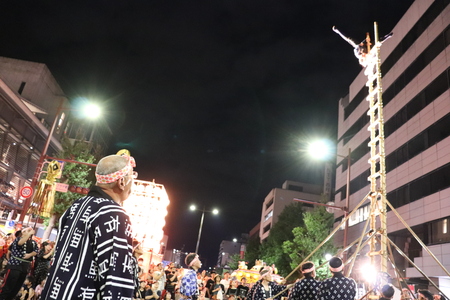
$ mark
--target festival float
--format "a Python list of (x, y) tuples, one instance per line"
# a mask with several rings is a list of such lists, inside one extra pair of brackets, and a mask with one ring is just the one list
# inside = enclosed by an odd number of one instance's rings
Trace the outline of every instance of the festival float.
[[(260, 273), (261, 269), (265, 266), (265, 263), (261, 260), (256, 260), (254, 265), (249, 271), (248, 269), (245, 261), (239, 261), (238, 269), (232, 272), (231, 277), (237, 278), (235, 279), (239, 281), (240, 281), (244, 278), (246, 279), (247, 283), (252, 284), (256, 282), (260, 279)], [(278, 283), (282, 281), (283, 279), (284, 278), (277, 274), (277, 270), (275, 266), (273, 264), (272, 267), (274, 271), (272, 275), (273, 280)]]

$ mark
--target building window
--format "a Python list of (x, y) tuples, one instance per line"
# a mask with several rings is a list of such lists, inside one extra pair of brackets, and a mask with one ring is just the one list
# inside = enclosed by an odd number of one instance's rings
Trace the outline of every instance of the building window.
[(62, 112), (57, 124), (56, 133), (59, 134), (62, 126), (64, 122), (65, 117), (65, 113), (63, 112)]
[(15, 140), (10, 137), (12, 136), (8, 136), (4, 145), (1, 159), (3, 163), (4, 163), (9, 166), (13, 166), (15, 162), (18, 148), (18, 144)]
[(274, 201), (273, 197), (266, 205), (266, 209), (268, 209), (273, 203)]
[(267, 233), (271, 228), (271, 224), (266, 225), (263, 229), (263, 233)]
[(272, 210), (267, 214), (266, 215), (264, 219), (264, 221), (266, 221), (271, 218), (272, 218), (273, 214), (273, 210)]
[(395, 209), (405, 204), (413, 202), (417, 200), (435, 193), (450, 187), (450, 163), (442, 167), (427, 174), (397, 189), (392, 191), (387, 194), (387, 198), (392, 204)]
[(449, 217), (444, 219), (438, 220), (433, 222), (432, 221), (430, 225), (431, 235), (430, 233), (431, 240), (431, 244), (435, 244), (446, 243), (450, 242), (450, 234), (448, 231), (448, 221)]
[(444, 219), (443, 221), (443, 225), (442, 230), (443, 234), (447, 234), (448, 230), (448, 219)]

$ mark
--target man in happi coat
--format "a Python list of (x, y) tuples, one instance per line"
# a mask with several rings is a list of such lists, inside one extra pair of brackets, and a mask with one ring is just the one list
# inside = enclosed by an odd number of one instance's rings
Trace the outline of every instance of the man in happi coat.
[(195, 253), (191, 253), (186, 256), (185, 261), (186, 264), (189, 268), (184, 275), (181, 280), (180, 291), (181, 296), (182, 294), (182, 299), (188, 299), (197, 300), (199, 293), (197, 282), (197, 274), (196, 274), (198, 270), (202, 265), (198, 255)]
[(278, 284), (273, 281), (273, 270), (270, 266), (265, 266), (260, 272), (261, 279), (256, 282), (249, 293), (248, 300), (266, 300), (281, 299), (281, 297), (287, 296), (288, 292), (287, 286)]
[(320, 300), (354, 300), (356, 293), (356, 284), (354, 280), (350, 278), (345, 277), (342, 272), (344, 265), (341, 259), (337, 257), (333, 257), (329, 262), (329, 268), (332, 274), (333, 274), (331, 278), (326, 279), (321, 283), (320, 290)]
[(23, 230), (20, 230), (15, 233), (16, 238), (10, 246), (8, 252), (7, 257), (9, 258), (3, 283), (0, 288), (0, 300), (11, 300), (17, 295), (23, 284), (30, 269), (33, 258), (38, 253), (38, 248), (36, 242), (31, 239), (35, 231), (30, 227)]
[(96, 186), (91, 189), (88, 195), (75, 201), (60, 219), (55, 255), (41, 298), (63, 300), (75, 299), (132, 300), (134, 287), (134, 273), (132, 261), (132, 237), (131, 224), (128, 216), (122, 206), (123, 202), (129, 197), (133, 183), (135, 162), (133, 158), (127, 155), (110, 155), (100, 160), (96, 168)]
[(308, 261), (301, 265), (300, 269), (304, 278), (296, 282), (290, 291), (288, 300), (318, 300), (320, 291), (320, 282), (315, 279), (316, 275), (314, 262)]

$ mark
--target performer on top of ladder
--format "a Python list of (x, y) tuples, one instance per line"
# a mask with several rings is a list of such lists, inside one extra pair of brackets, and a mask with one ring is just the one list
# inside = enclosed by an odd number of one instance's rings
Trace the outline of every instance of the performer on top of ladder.
[(367, 65), (366, 60), (366, 56), (370, 50), (370, 39), (368, 35), (367, 36), (361, 43), (357, 44), (350, 38), (345, 36), (334, 26), (332, 28), (334, 32), (338, 34), (354, 48), (354, 53), (355, 55), (358, 59), (360, 64), (364, 67)]
[[(334, 26), (333, 25), (332, 30), (338, 34), (354, 48), (354, 53), (355, 55), (358, 59), (361, 66), (366, 67), (367, 65), (366, 59), (367, 55), (370, 51), (370, 37), (368, 33), (367, 32), (366, 37), (361, 43), (357, 44), (350, 38), (345, 36)], [(393, 35), (393, 33), (389, 33), (380, 40), (381, 44), (382, 43)]]

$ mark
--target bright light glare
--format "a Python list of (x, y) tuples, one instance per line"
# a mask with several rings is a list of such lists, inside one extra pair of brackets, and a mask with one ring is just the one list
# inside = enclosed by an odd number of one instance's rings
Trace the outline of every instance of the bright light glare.
[(331, 254), (327, 253), (326, 255), (325, 253), (325, 258), (328, 262), (333, 256)]
[(330, 157), (331, 155), (331, 151), (329, 143), (325, 140), (317, 140), (310, 143), (309, 143), (307, 151), (308, 151), (309, 155), (316, 159), (326, 159)]
[(167, 207), (170, 202), (166, 191), (163, 185), (152, 182), (136, 180), (133, 183), (132, 193), (126, 202), (125, 200), (123, 207), (129, 215), (132, 222), (136, 226), (133, 230), (133, 238), (142, 242), (143, 249), (151, 249), (155, 252), (159, 251), (164, 242), (161, 242), (164, 236), (165, 218), (167, 214)]
[(196, 206), (195, 205), (191, 205), (190, 208), (191, 212), (192, 211), (196, 210)]
[(377, 273), (375, 267), (369, 264), (365, 265), (362, 269), (363, 270), (363, 274), (362, 274), (365, 280), (370, 283), (374, 283), (376, 281)]
[(213, 209), (212, 213), (216, 215), (219, 213), (218, 209)]
[(237, 242), (237, 239), (235, 238), (233, 238), (233, 242)]
[(83, 112), (85, 116), (91, 119), (95, 119), (99, 117), (101, 114), (101, 110), (99, 106), (93, 103), (87, 103), (83, 108)]

